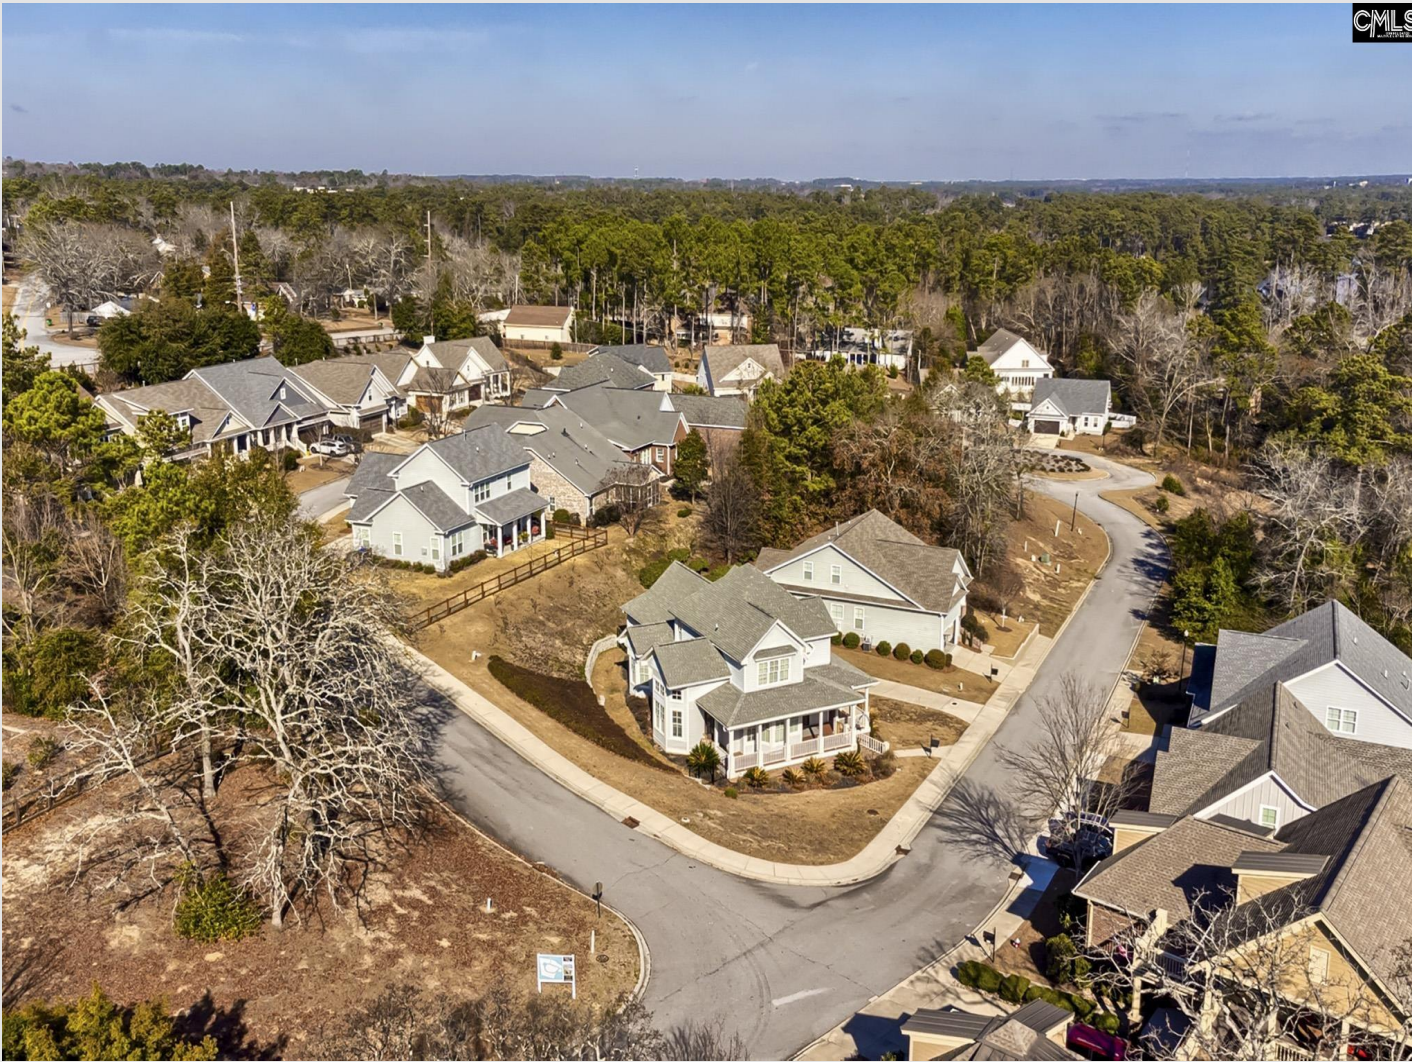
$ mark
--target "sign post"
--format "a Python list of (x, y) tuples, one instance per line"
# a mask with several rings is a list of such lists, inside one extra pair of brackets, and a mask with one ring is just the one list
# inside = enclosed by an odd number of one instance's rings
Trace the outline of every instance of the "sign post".
[(537, 989), (541, 993), (544, 984), (569, 984), (571, 988), (571, 998), (576, 999), (575, 957), (571, 955), (562, 955), (539, 953), (537, 957)]

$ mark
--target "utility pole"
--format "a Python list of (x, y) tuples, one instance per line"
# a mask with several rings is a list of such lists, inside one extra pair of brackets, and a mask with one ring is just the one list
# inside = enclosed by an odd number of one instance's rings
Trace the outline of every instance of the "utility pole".
[(431, 213), (428, 208), (426, 219), (426, 257), (429, 261), (432, 256), (432, 240)]
[(243, 287), (240, 272), (238, 252), (238, 238), (235, 219), (233, 201), (230, 201), (230, 213), (235, 290), (237, 298), (237, 305), (244, 313), (243, 298)]
[(1077, 505), (1079, 498), (1079, 492), (1076, 491), (1073, 509), (1071, 516), (1071, 531), (1075, 529), (1076, 525)]

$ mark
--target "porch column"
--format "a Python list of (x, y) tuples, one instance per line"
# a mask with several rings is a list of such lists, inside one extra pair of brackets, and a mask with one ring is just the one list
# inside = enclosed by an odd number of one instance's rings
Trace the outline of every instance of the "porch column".
[(823, 752), (823, 737), (824, 713), (822, 709), (817, 712), (816, 737), (815, 741), (816, 749), (816, 754), (821, 755)]
[(756, 766), (763, 767), (763, 724), (756, 724), (755, 730), (756, 742)]

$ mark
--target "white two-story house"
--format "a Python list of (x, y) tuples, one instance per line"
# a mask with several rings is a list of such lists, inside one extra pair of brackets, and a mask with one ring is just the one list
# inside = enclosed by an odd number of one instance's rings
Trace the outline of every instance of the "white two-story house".
[(959, 642), (961, 618), (965, 614), (967, 589), (974, 576), (956, 549), (928, 545), (877, 510), (871, 510), (786, 550), (762, 548), (755, 564), (774, 581), (800, 599), (816, 598), (825, 604), (833, 627), (842, 634), (853, 632), (873, 644), (883, 640), (921, 650), (944, 649)]
[(441, 571), (456, 560), (480, 550), (499, 556), (543, 538), (543, 511), (549, 503), (530, 488), (529, 455), (498, 426), (486, 426), (424, 444), (410, 455), (365, 453), (345, 492), (352, 504), (347, 516), (355, 546), (394, 559), (428, 564)]
[(1011, 408), (1023, 411), (1029, 408), (1032, 391), (1039, 380), (1053, 377), (1054, 371), (1046, 356), (1021, 337), (1005, 329), (999, 329), (974, 351), (969, 352), (969, 357), (979, 357), (988, 365), (998, 378), (996, 386), (997, 392), (1010, 403)]
[(714, 583), (678, 564), (671, 565), (651, 588), (623, 606), (627, 621), (618, 641), (626, 652), (630, 688), (650, 698), (653, 741), (666, 752), (683, 755), (703, 740), (717, 747), (728, 778), (754, 767), (773, 769), (863, 746), (881, 752), (885, 746), (869, 737), (868, 691), (878, 680), (831, 656), (832, 623), (822, 601), (795, 598), (751, 566), (736, 567)]

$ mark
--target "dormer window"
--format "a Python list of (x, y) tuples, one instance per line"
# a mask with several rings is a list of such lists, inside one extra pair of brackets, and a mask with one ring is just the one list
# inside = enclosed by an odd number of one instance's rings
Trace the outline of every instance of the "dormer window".
[(176, 417), (176, 422), (179, 428), (186, 430), (190, 428), (191, 421), (189, 413), (179, 413)]
[(762, 686), (779, 684), (789, 681), (790, 673), (790, 657), (786, 656), (757, 662), (757, 685)]
[(287, 400), (287, 385), (281, 384), (279, 389), (278, 396), (281, 401)]

